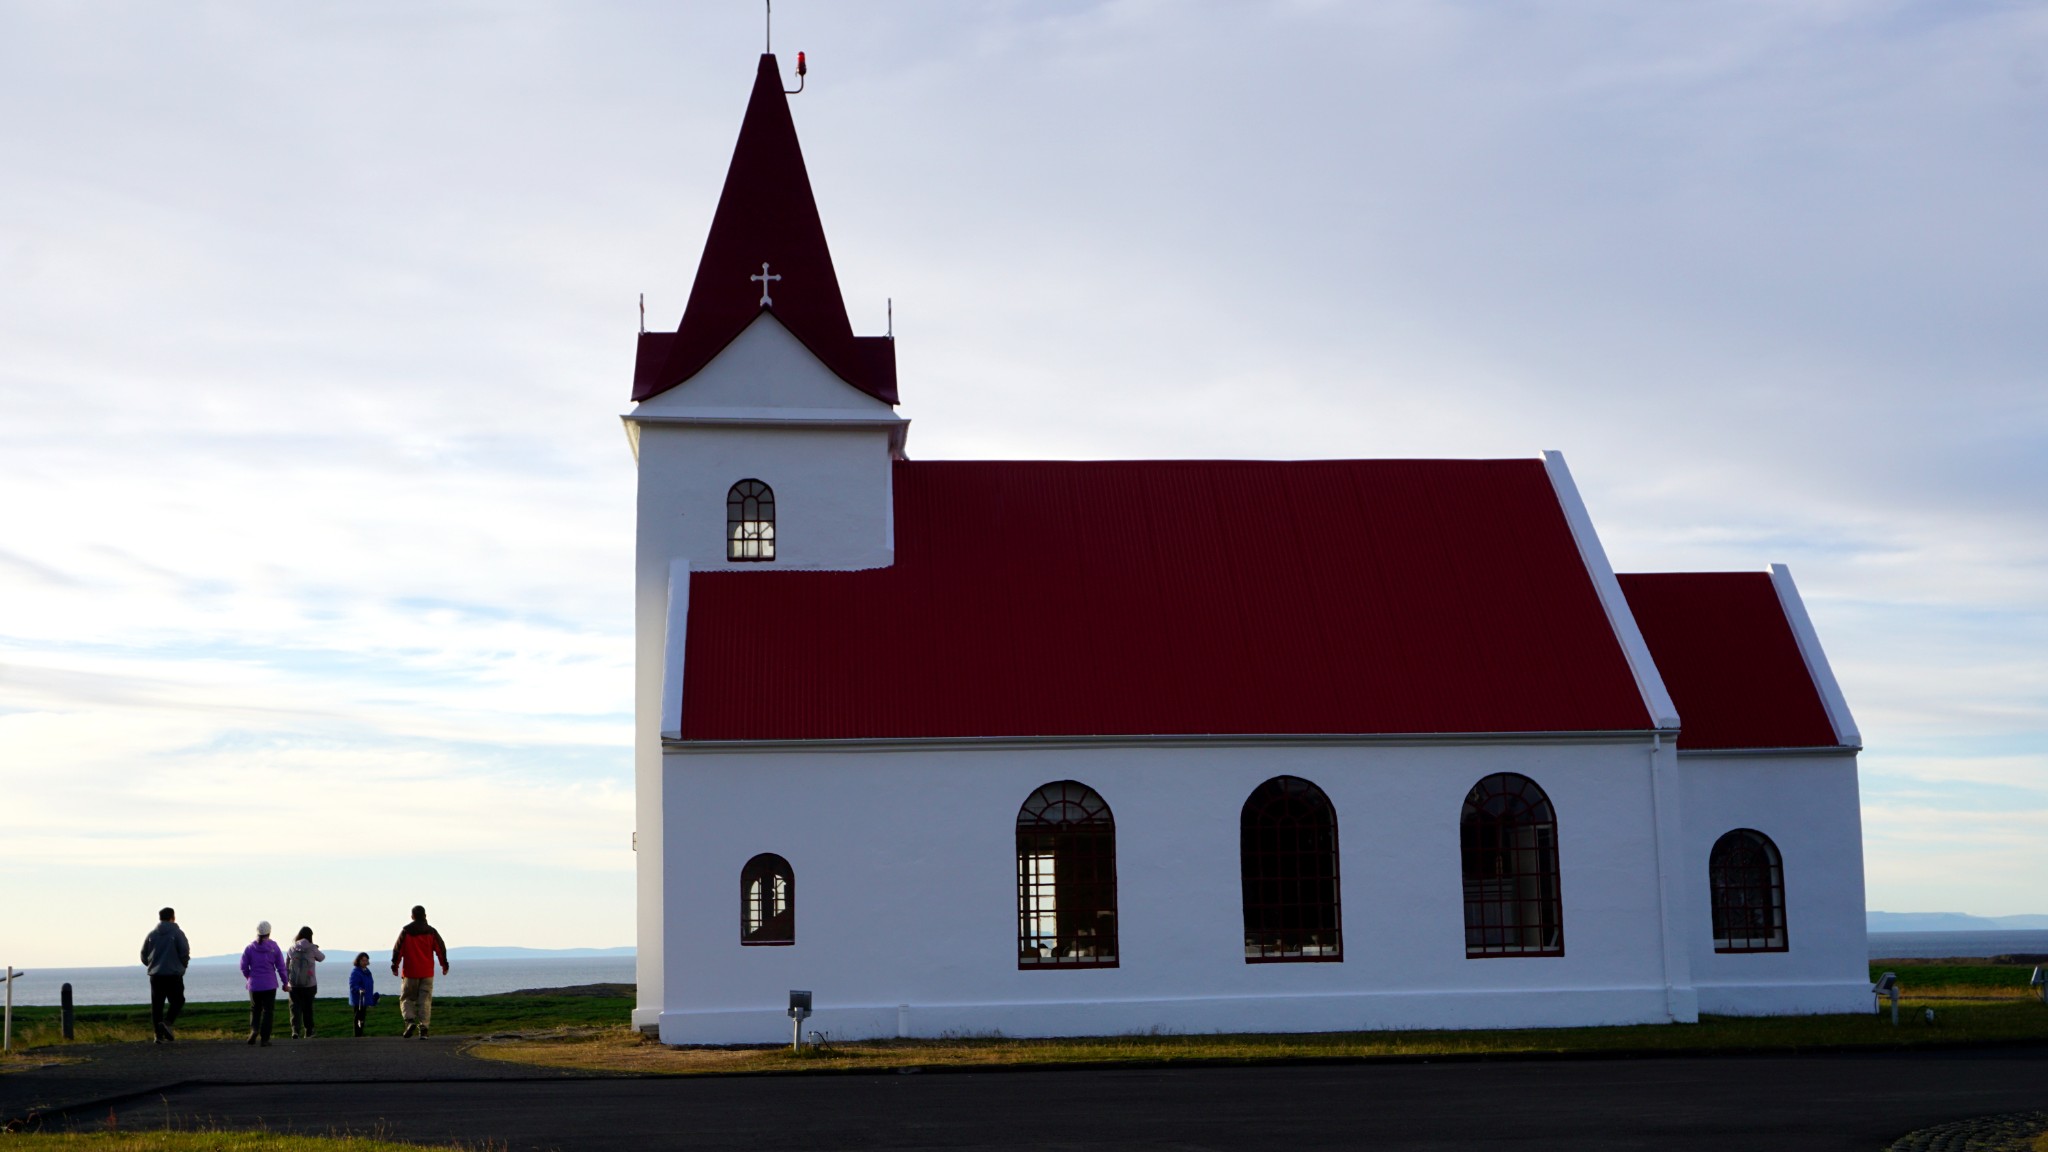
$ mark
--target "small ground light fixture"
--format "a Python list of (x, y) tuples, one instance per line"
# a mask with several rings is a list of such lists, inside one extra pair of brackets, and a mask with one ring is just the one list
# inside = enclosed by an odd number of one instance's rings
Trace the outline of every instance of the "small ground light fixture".
[(1874, 1001), (1874, 1010), (1881, 1015), (1883, 1008), (1883, 1001), (1888, 998), (1890, 1002), (1893, 1026), (1898, 1025), (1900, 992), (1896, 972), (1884, 972), (1878, 982), (1872, 986)]
[(812, 1014), (812, 992), (808, 990), (790, 990), (787, 1014), (793, 1021), (793, 1049), (800, 1051), (802, 1046), (802, 1022)]

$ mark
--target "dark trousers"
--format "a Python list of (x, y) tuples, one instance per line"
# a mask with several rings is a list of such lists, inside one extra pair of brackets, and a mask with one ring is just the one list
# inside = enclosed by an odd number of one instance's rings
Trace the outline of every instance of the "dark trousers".
[(250, 1034), (266, 1042), (270, 1039), (273, 1026), (276, 995), (276, 989), (262, 991), (250, 991)]
[(353, 1009), (354, 1017), (354, 1035), (360, 1037), (365, 1034), (366, 1024), (367, 1006), (358, 1006)]
[(289, 1008), (291, 1025), (294, 1037), (298, 1037), (302, 1033), (310, 1037), (313, 1033), (313, 1010), (317, 987), (301, 987), (295, 986), (289, 990)]
[(153, 1034), (160, 1039), (164, 1036), (168, 1027), (175, 1024), (185, 1003), (183, 974), (150, 976), (150, 1003)]

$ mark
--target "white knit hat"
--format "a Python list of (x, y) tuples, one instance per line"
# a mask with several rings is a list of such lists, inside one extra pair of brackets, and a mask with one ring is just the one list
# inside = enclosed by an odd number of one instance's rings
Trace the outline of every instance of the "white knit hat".
[(271, 934), (271, 925), (269, 921), (265, 920), (259, 922), (257, 926), (257, 932), (259, 936), (267, 936)]

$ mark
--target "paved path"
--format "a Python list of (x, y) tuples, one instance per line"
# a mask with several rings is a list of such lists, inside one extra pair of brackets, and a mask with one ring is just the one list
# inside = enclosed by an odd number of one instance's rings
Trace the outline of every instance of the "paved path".
[[(1115, 1071), (660, 1079), (574, 1077), (470, 1061), (439, 1041), (331, 1042), (346, 1058), (290, 1048), (240, 1056), (301, 1058), (308, 1083), (191, 1084), (117, 1106), (120, 1127), (196, 1124), (384, 1132), (401, 1139), (504, 1143), (509, 1150), (784, 1149), (1358, 1149), (1441, 1152), (1498, 1149), (1796, 1152), (1876, 1152), (1907, 1131), (1959, 1118), (2048, 1106), (2048, 1048), (1878, 1054), (1621, 1060), (1557, 1060)], [(253, 1068), (267, 1075), (296, 1069), (276, 1060)], [(85, 1125), (105, 1122), (105, 1108), (70, 1120)]]
[(408, 1040), (389, 1037), (303, 1041), (278, 1040), (268, 1049), (233, 1042), (193, 1041), (164, 1045), (134, 1043), (66, 1046), (65, 1055), (84, 1057), (82, 1062), (0, 1074), (0, 1124), (33, 1112), (49, 1113), (84, 1103), (156, 1093), (184, 1084), (293, 1084), (386, 1081), (518, 1080), (555, 1079), (571, 1074), (465, 1057), (459, 1051), (464, 1041), (448, 1039)]

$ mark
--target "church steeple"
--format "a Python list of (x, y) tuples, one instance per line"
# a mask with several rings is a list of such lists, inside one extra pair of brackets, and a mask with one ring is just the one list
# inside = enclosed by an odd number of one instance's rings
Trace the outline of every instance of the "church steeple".
[(764, 54), (685, 312), (675, 333), (642, 333), (632, 399), (641, 402), (690, 380), (766, 310), (837, 376), (860, 391), (891, 405), (898, 403), (892, 339), (853, 336), (774, 55)]

